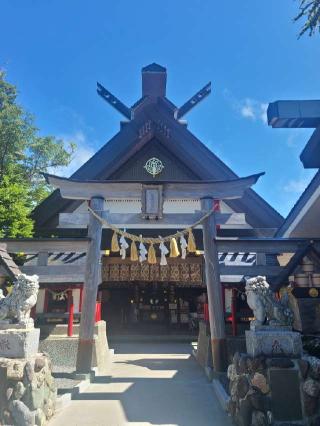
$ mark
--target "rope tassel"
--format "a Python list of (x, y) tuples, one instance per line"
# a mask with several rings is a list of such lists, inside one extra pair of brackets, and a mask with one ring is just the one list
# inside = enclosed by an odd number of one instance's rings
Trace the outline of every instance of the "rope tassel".
[(192, 231), (192, 228), (190, 228), (188, 232), (188, 244), (187, 249), (189, 253), (193, 253), (197, 251), (196, 246), (194, 235)]
[(157, 263), (156, 259), (156, 255), (154, 245), (152, 244), (150, 244), (148, 252), (148, 263), (151, 264), (155, 264)]
[(139, 257), (138, 259), (138, 254), (137, 247), (135, 241), (132, 241), (130, 249), (130, 257), (131, 261), (138, 261)]
[(177, 243), (176, 238), (172, 238), (170, 241), (170, 257), (178, 257), (180, 253), (179, 252), (178, 246)]
[(114, 252), (119, 252), (120, 250), (118, 239), (117, 233), (115, 232), (114, 232), (112, 237), (111, 244), (111, 251)]

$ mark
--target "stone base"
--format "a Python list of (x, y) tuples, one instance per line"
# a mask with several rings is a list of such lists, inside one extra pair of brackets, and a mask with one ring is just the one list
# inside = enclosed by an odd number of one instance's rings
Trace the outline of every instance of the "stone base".
[(210, 325), (203, 321), (199, 321), (199, 331), (197, 349), (196, 354), (196, 358), (199, 364), (204, 368), (213, 368), (212, 350), (210, 332)]
[(0, 357), (11, 358), (28, 358), (34, 356), (38, 351), (39, 342), (40, 330), (35, 328), (25, 329), (8, 328), (8, 329), (0, 331)]
[(262, 355), (262, 356), (273, 357), (287, 357), (298, 358), (302, 356), (302, 344), (301, 337), (299, 333), (280, 328), (278, 329), (274, 327), (265, 327), (264, 329), (256, 331), (250, 330), (246, 330), (246, 344), (247, 352), (250, 356), (255, 357)]
[[(40, 350), (49, 354), (54, 364), (60, 366), (76, 367), (76, 362), (79, 338), (76, 334), (74, 337), (68, 337), (62, 334), (60, 335), (56, 334), (54, 335), (50, 335), (43, 340), (40, 341)], [(110, 371), (112, 356), (108, 346), (108, 343), (106, 333), (106, 324), (104, 321), (100, 321), (95, 325), (94, 334), (94, 341), (92, 347), (92, 358), (91, 368), (97, 367), (99, 374), (103, 373), (108, 374)]]
[(51, 371), (51, 362), (47, 355), (43, 354), (37, 354), (27, 359), (16, 359), (0, 358), (0, 424), (8, 426), (10, 425), (21, 426), (45, 425), (54, 414), (56, 401), (56, 389), (53, 377)]

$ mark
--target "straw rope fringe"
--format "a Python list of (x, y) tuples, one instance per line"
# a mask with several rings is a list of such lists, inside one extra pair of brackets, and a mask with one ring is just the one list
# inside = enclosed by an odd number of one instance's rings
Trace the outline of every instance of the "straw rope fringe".
[(102, 218), (93, 210), (88, 206), (89, 211), (95, 218), (115, 232), (117, 234), (124, 237), (129, 239), (135, 242), (140, 242), (148, 244), (159, 244), (162, 242), (170, 242), (174, 238), (178, 238), (183, 235), (187, 234), (194, 228), (202, 223), (206, 219), (214, 213), (214, 210), (212, 209), (196, 222), (184, 229), (168, 236), (161, 238), (150, 238), (142, 237), (123, 231), (109, 223), (109, 222)]

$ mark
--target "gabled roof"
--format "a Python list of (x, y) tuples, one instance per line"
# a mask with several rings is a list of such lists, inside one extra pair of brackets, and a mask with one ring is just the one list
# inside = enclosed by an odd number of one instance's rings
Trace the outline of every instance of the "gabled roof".
[[(289, 213), (282, 225), (277, 231), (276, 236), (283, 237), (297, 236), (314, 238), (319, 237), (320, 233), (319, 214), (320, 192), (320, 171), (318, 171)], [(312, 229), (309, 231), (303, 230), (301, 226), (304, 221)]]
[[(185, 125), (175, 118), (173, 104), (167, 101), (166, 97), (150, 97), (146, 96), (135, 110), (133, 119), (123, 125), (120, 131), (90, 159), (72, 175), (72, 178), (86, 180), (107, 180), (131, 158), (152, 140), (156, 139), (161, 143), (162, 147), (170, 152), (189, 168), (201, 180), (223, 180), (234, 179), (238, 177), (235, 173), (187, 129)], [(241, 200), (231, 200), (227, 203), (235, 212), (245, 212), (248, 221), (253, 227), (270, 228), (278, 228), (283, 222), (282, 216), (277, 212), (262, 198), (250, 188)], [(45, 227), (56, 222), (57, 214), (62, 211), (73, 211), (78, 204), (62, 199), (56, 190), (34, 210), (34, 217), (37, 227)]]

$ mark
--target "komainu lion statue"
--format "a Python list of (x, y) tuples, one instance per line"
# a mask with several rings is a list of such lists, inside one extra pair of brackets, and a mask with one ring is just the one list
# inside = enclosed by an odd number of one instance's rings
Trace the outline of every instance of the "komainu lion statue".
[(33, 326), (33, 321), (30, 317), (30, 312), (32, 308), (36, 304), (39, 287), (39, 279), (37, 275), (29, 276), (23, 274), (19, 274), (10, 294), (4, 297), (2, 291), (0, 291), (0, 321), (4, 320), (8, 320), (12, 323), (17, 323), (21, 325)]
[(266, 277), (260, 276), (246, 279), (246, 284), (245, 288), (248, 306), (253, 310), (255, 320), (251, 322), (251, 326), (262, 325), (266, 323), (266, 320), (270, 325), (287, 326), (291, 326), (293, 322), (293, 314), (288, 305), (288, 298), (286, 294), (279, 300), (276, 299), (275, 294), (271, 290), (269, 285), (266, 280)]

